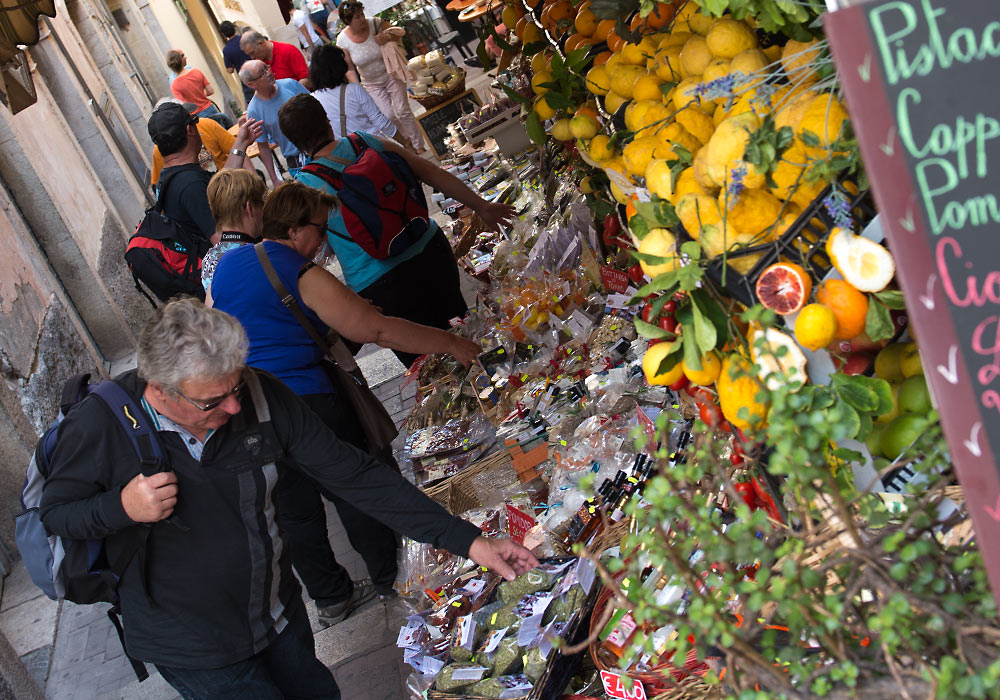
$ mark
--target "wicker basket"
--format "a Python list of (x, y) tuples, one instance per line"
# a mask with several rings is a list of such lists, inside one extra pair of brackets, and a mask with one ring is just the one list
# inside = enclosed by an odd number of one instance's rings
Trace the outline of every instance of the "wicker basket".
[(416, 96), (412, 92), (408, 95), (426, 109), (430, 109), (446, 102), (457, 95), (465, 91), (466, 72), (464, 68), (458, 67), (456, 69), (460, 76), (453, 87), (440, 95), (432, 95)]
[(492, 493), (498, 493), (501, 487), (518, 482), (517, 474), (513, 467), (510, 456), (507, 452), (500, 450), (472, 464), (461, 472), (447, 478), (424, 490), (425, 494), (442, 505), (453, 514), (457, 515), (472, 509), (482, 507)]

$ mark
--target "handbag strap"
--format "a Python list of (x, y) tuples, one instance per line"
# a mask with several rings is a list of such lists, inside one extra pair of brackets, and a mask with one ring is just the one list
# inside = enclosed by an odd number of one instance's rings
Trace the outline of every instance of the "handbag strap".
[(345, 82), (341, 87), (339, 102), (340, 116), (341, 138), (347, 137), (346, 96), (346, 91), (348, 84)]
[(305, 315), (297, 301), (278, 276), (262, 241), (254, 245), (255, 252), (269, 281), (279, 296), (283, 305), (290, 311), (298, 322), (331, 362), (338, 365), (348, 372), (353, 372), (357, 367), (350, 352), (339, 338), (333, 346), (323, 337), (319, 334), (315, 327)]

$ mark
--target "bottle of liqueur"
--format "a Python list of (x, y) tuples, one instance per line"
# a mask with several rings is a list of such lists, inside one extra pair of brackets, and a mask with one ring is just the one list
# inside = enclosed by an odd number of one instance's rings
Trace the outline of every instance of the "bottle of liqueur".
[(571, 520), (563, 537), (561, 543), (568, 549), (577, 542), (586, 525), (590, 522), (597, 513), (597, 509), (610, 493), (613, 487), (613, 480), (605, 479), (595, 495), (585, 500)]

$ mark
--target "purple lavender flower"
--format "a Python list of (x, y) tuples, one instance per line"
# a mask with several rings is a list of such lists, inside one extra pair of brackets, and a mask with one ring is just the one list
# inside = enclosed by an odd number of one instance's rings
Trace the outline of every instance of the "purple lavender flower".
[(728, 206), (733, 207), (745, 189), (744, 179), (747, 174), (747, 169), (746, 165), (742, 163), (731, 170), (730, 177), (727, 190)]
[(735, 74), (728, 74), (706, 83), (698, 83), (695, 87), (694, 94), (707, 100), (719, 98), (732, 98), (735, 87), (745, 80), (745, 76), (741, 73)]
[(823, 200), (823, 204), (828, 214), (833, 220), (836, 226), (847, 230), (851, 230), (853, 226), (850, 203), (842, 191), (834, 187), (829, 195)]

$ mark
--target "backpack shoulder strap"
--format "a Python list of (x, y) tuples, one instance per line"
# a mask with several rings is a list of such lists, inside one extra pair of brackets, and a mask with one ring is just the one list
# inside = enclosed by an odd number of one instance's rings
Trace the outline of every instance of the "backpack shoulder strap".
[(341, 174), (332, 168), (314, 160), (306, 164), (300, 171), (320, 178), (333, 188), (338, 190), (343, 186), (340, 180)]
[(65, 416), (72, 406), (79, 402), (85, 395), (85, 389), (90, 381), (91, 373), (81, 373), (72, 376), (64, 382), (60, 399), (60, 412)]
[(341, 138), (345, 137), (347, 134), (346, 98), (346, 91), (349, 84), (345, 82), (341, 87), (339, 102), (340, 116)]
[(166, 465), (166, 456), (156, 432), (151, 423), (147, 414), (139, 402), (116, 381), (108, 380), (96, 385), (93, 390), (108, 406), (128, 436), (141, 460), (142, 474), (149, 476), (162, 470)]

